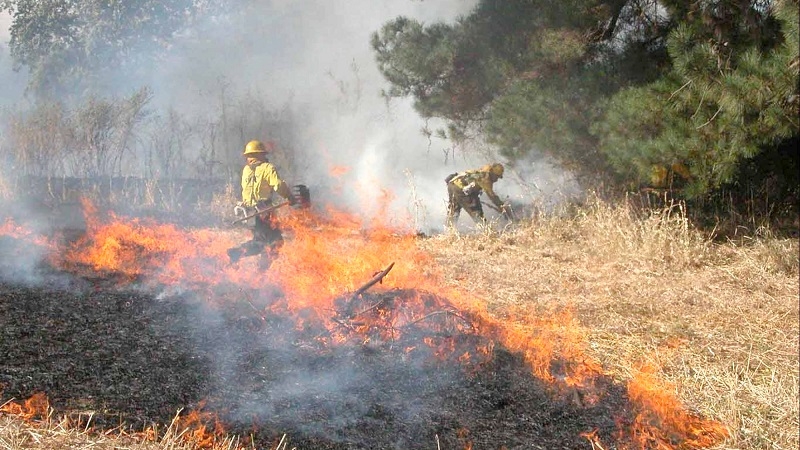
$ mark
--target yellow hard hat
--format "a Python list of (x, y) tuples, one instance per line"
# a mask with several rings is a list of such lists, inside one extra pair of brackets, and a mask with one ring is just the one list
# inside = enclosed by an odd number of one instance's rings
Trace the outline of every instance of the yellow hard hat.
[(502, 164), (498, 163), (494, 163), (484, 166), (482, 169), (483, 171), (488, 172), (498, 177), (499, 178), (503, 178), (504, 171), (504, 167)]
[(260, 153), (266, 153), (268, 152), (267, 148), (261, 141), (257, 140), (252, 140), (246, 144), (245, 149), (242, 155), (248, 155)]

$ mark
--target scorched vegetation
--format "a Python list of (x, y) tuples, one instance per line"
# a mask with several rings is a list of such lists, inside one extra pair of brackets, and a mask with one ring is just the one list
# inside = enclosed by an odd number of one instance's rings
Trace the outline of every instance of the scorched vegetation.
[[(739, 241), (715, 242), (692, 227), (678, 204), (657, 211), (593, 200), (551, 216), (534, 218), (498, 233), (422, 237), (412, 232), (364, 225), (349, 215), (328, 210), (324, 217), (311, 212), (281, 218), (292, 232), (281, 255), (266, 274), (226, 265), (223, 251), (242, 231), (203, 227), (184, 228), (165, 222), (116, 216), (84, 204), (85, 229), (64, 234), (58, 227), (40, 234), (9, 218), (3, 227), (2, 248), (16, 260), (4, 262), (2, 321), (3, 446), (10, 449), (91, 446), (105, 448), (485, 448), (791, 448), (797, 445), (798, 240), (762, 235)], [(28, 267), (19, 262), (38, 254)]]

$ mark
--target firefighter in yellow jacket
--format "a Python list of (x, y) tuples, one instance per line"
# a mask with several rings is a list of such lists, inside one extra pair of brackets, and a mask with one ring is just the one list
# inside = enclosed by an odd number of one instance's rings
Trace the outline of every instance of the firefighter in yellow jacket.
[(452, 174), (445, 179), (447, 183), (448, 195), (447, 226), (453, 228), (463, 208), (478, 225), (485, 226), (486, 222), (480, 198), (481, 193), (485, 193), (498, 209), (509, 218), (508, 205), (504, 204), (494, 191), (493, 187), (494, 183), (503, 177), (504, 167), (501, 163), (494, 163), (483, 166), (479, 169), (471, 170)]
[[(246, 159), (246, 164), (243, 169), (241, 182), (242, 192), (242, 199), (235, 208), (237, 215), (241, 213), (246, 214), (271, 206), (272, 197), (274, 192), (294, 204), (295, 200), (289, 186), (279, 176), (274, 165), (268, 161), (268, 154), (273, 148), (257, 140), (253, 140), (246, 144), (243, 154)], [(228, 255), (232, 264), (238, 262), (242, 257), (263, 254), (260, 264), (262, 268), (268, 267), (274, 254), (283, 242), (282, 233), (275, 223), (272, 212), (265, 212), (254, 217), (252, 228), (253, 238), (239, 247), (228, 249)]]

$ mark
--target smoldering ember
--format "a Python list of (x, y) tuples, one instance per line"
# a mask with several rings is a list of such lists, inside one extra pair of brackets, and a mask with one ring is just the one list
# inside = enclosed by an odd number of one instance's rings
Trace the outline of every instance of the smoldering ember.
[(492, 319), (474, 299), (440, 283), (416, 245), (417, 236), (383, 226), (362, 227), (349, 215), (328, 210), (323, 217), (311, 211), (280, 217), (289, 237), (280, 256), (266, 273), (229, 267), (224, 252), (241, 232), (214, 227), (186, 228), (164, 221), (118, 216), (84, 201), (80, 228), (57, 220), (58, 225), (38, 228), (19, 217), (7, 217), (0, 228), (0, 274), (0, 401), (22, 407), (26, 399), (45, 398), (56, 413), (100, 431), (122, 427), (134, 431), (170, 424), (177, 414), (203, 427), (210, 442), (223, 435), (236, 435), (253, 447), (272, 446), (285, 435), (297, 449), (530, 448), (552, 449), (619, 448), (707, 448), (724, 438), (724, 427), (669, 403), (669, 396), (648, 390), (644, 379), (636, 386), (615, 381), (589, 359), (573, 349), (568, 317), (531, 318), (526, 325)]

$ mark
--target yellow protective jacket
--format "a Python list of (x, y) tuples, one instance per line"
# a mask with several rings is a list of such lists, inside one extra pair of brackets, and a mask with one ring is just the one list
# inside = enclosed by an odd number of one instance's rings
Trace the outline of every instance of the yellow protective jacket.
[(279, 176), (273, 164), (266, 161), (256, 161), (246, 165), (243, 170), (241, 183), (242, 187), (242, 202), (245, 207), (254, 207), (259, 204), (268, 203), (272, 200), (272, 192), (276, 192), (283, 197), (287, 199), (291, 198), (291, 192), (288, 186)]
[(483, 190), (487, 195), (498, 208), (502, 207), (503, 203), (497, 194), (493, 191), (493, 185), (496, 180), (492, 176), (491, 172), (480, 170), (467, 170), (456, 175), (450, 182), (465, 191), (465, 194), (469, 195), (472, 194), (479, 195)]

